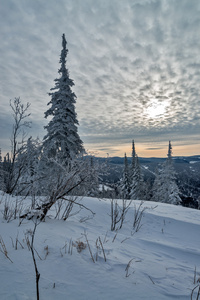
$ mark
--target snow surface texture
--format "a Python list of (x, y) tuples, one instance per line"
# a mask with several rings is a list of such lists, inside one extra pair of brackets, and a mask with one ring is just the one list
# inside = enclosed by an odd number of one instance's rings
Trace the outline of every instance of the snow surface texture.
[[(141, 221), (142, 226), (137, 233), (133, 228), (133, 223), (135, 207), (138, 207), (141, 201), (133, 201), (126, 217), (124, 225), (117, 233), (110, 231), (111, 222), (110, 213), (110, 199), (83, 198), (80, 202), (96, 213), (93, 217), (88, 210), (82, 209), (79, 214), (74, 215), (66, 221), (54, 219), (55, 211), (51, 211), (45, 222), (40, 223), (36, 228), (34, 247), (37, 252), (36, 257), (38, 269), (41, 275), (39, 283), (41, 299), (72, 300), (89, 299), (118, 299), (122, 300), (135, 299), (179, 299), (183, 300), (190, 299), (192, 289), (197, 285), (200, 274), (200, 211), (168, 204), (146, 202), (141, 205), (146, 208)], [(7, 223), (3, 218), (2, 212), (0, 218), (0, 235), (6, 247), (8, 255), (12, 262), (0, 251), (0, 299), (14, 300), (36, 299), (35, 276), (33, 261), (25, 239), (26, 232), (34, 229), (34, 222), (30, 220), (24, 220), (20, 226), (17, 219)], [(4, 209), (4, 203), (15, 199), (5, 195), (0, 197), (1, 207), (1, 213)], [(89, 250), (84, 233), (86, 233), (92, 255)], [(192, 297), (196, 300), (197, 288)], [(102, 243), (105, 255), (100, 244), (99, 237)], [(78, 243), (86, 249), (78, 248)], [(18, 238), (17, 250), (14, 249)]]

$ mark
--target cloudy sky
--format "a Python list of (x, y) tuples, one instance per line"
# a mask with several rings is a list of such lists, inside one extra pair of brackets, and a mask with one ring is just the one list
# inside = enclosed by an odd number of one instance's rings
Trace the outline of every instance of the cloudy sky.
[(61, 48), (61, 35), (65, 33), (69, 48), (67, 66), (71, 77), (74, 81), (75, 85), (73, 90), (77, 97), (76, 110), (80, 124), (79, 133), (87, 150), (100, 156), (115, 155), (123, 156), (125, 151), (130, 155), (131, 151), (131, 140), (135, 140), (138, 156), (166, 156), (168, 141), (172, 141), (174, 155), (187, 155), (200, 154), (200, 0), (47, 0), (0, 0), (0, 146), (3, 152), (10, 150), (10, 139), (13, 121), (9, 101), (20, 96), (22, 103), (30, 102), (32, 128), (28, 133), (34, 137), (39, 136), (41, 140), (45, 134), (44, 125), (48, 123), (44, 116), (49, 100), (48, 92), (54, 85), (54, 79), (58, 77), (59, 59)]

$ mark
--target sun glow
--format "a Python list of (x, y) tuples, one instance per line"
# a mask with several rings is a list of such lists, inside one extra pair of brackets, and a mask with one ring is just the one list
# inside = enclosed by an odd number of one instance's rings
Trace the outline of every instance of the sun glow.
[(168, 106), (168, 103), (164, 102), (162, 102), (162, 103), (156, 100), (153, 100), (149, 105), (146, 110), (146, 115), (147, 113), (148, 117), (153, 118), (159, 118), (163, 116), (165, 114), (167, 106)]

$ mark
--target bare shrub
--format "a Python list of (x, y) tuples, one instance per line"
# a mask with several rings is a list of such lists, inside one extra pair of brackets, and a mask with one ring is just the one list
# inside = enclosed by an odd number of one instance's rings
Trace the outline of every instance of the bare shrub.
[(197, 280), (197, 278), (196, 274), (197, 276), (196, 267), (195, 265), (194, 276), (194, 282), (193, 282), (196, 286), (192, 289), (191, 296), (191, 300), (193, 300), (193, 298), (194, 292), (197, 291), (196, 298), (194, 298), (196, 300), (198, 300), (200, 295), (200, 276)]
[[(40, 215), (40, 221), (44, 220), (47, 214), (53, 205), (57, 204), (57, 208), (56, 216), (59, 217), (61, 209), (65, 202), (67, 204), (61, 218), (66, 221), (70, 215), (74, 204), (80, 207), (78, 208), (83, 208), (89, 210), (94, 216), (94, 213), (88, 208), (82, 204), (76, 201), (79, 198), (75, 197), (71, 198), (68, 194), (73, 194), (76, 189), (80, 187), (84, 183), (87, 178), (88, 174), (87, 169), (87, 165), (81, 162), (75, 160), (70, 162), (70, 166), (65, 166), (54, 160), (50, 160), (51, 164), (53, 164), (56, 170), (53, 175), (50, 174), (48, 186), (48, 194), (44, 203), (36, 208)], [(33, 215), (31, 210), (19, 217), (23, 219), (25, 218), (32, 219)]]
[(195, 290), (197, 289), (197, 291), (196, 300), (198, 300), (200, 295), (200, 277), (198, 280), (198, 284), (192, 289), (191, 296), (191, 300), (193, 300), (193, 295)]
[(78, 208), (80, 209), (72, 214), (73, 213), (71, 213), (74, 206), (74, 204), (79, 204), (75, 201), (77, 201), (78, 197), (74, 197), (76, 196), (72, 197), (67, 197), (69, 198), (64, 200), (66, 200), (65, 203), (65, 207), (64, 211), (62, 215), (62, 218), (64, 221), (68, 219), (68, 218), (77, 214), (80, 212), (81, 208)]
[[(6, 187), (6, 191), (8, 194), (12, 194), (16, 188), (20, 178), (23, 172), (25, 164), (25, 160), (18, 161), (18, 157), (19, 157), (23, 150), (23, 148), (25, 136), (24, 128), (29, 127), (31, 123), (26, 121), (25, 119), (31, 115), (27, 112), (30, 106), (30, 103), (28, 103), (24, 106), (21, 102), (20, 97), (14, 99), (14, 101), (10, 101), (10, 106), (12, 110), (14, 121), (11, 139), (11, 157), (8, 161), (9, 167), (5, 175)], [(21, 141), (18, 140), (21, 135)]]
[(141, 201), (138, 207), (136, 207), (135, 203), (134, 206), (134, 215), (133, 226), (134, 232), (138, 232), (142, 225), (141, 222), (142, 218), (144, 214), (144, 212), (147, 208), (146, 207), (142, 207), (142, 206), (144, 202), (145, 201)]
[(12, 245), (15, 250), (18, 250), (18, 243), (20, 245), (23, 250), (24, 248), (24, 247), (21, 242), (20, 242), (18, 238), (18, 233), (15, 240), (15, 243), (12, 238), (13, 237), (10, 237), (12, 242)]
[(89, 220), (93, 219), (94, 215), (93, 213), (92, 215), (90, 215), (83, 217), (78, 221), (81, 223), (83, 223)]
[[(123, 225), (126, 215), (129, 209), (132, 202), (131, 200), (122, 200), (122, 206), (120, 207), (117, 200), (112, 199), (111, 202), (111, 215), (110, 213), (111, 219), (111, 231), (113, 231), (121, 229)], [(118, 223), (120, 225), (117, 227)], [(128, 205), (127, 203), (128, 201)]]
[(17, 218), (21, 213), (23, 208), (23, 200), (16, 198), (13, 200), (14, 199), (9, 197), (11, 196), (5, 198), (4, 203), (3, 210), (1, 210), (1, 211), (3, 215), (4, 220), (8, 221), (6, 222), (8, 223), (13, 220)]
[(63, 199), (59, 199), (55, 204), (55, 208), (56, 212), (55, 219), (60, 219), (60, 214), (63, 207), (63, 204), (64, 200)]

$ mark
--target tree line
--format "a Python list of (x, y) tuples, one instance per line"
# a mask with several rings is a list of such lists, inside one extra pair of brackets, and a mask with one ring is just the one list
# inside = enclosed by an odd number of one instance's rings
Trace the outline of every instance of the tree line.
[(132, 144), (132, 152), (131, 163), (129, 166), (127, 158), (126, 153), (124, 159), (124, 169), (122, 178), (119, 185), (121, 190), (121, 196), (127, 199), (136, 199), (149, 200), (159, 202), (174, 204), (180, 204), (181, 202), (180, 193), (179, 188), (176, 182), (176, 176), (175, 171), (173, 166), (172, 153), (172, 148), (171, 141), (169, 141), (168, 152), (166, 161), (158, 166), (155, 174), (155, 178), (152, 187), (148, 182), (144, 180), (139, 160), (135, 150), (135, 144), (133, 139)]

